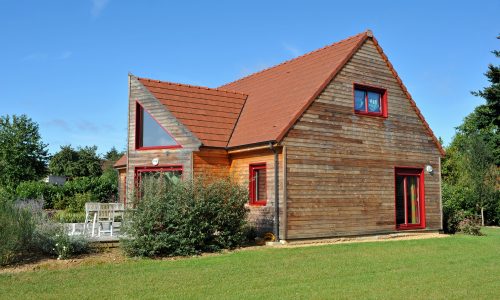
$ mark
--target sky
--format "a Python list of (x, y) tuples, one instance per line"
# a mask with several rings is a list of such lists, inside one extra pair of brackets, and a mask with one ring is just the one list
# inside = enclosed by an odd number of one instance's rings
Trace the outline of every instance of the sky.
[(490, 52), (500, 48), (500, 1), (226, 1), (129, 1), (125, 0), (23, 1), (0, 0), (0, 115), (26, 114), (39, 124), (41, 134), (51, 153), (57, 152), (61, 145), (84, 146), (97, 145), (99, 153), (104, 153), (114, 146), (121, 151), (126, 148), (127, 120), (128, 74), (167, 81), (215, 87), (364, 31), (371, 29), (419, 107), (436, 136), (444, 138), (445, 144), (450, 142), (458, 125), (483, 99), (472, 96), (470, 92), (489, 85), (484, 75), (489, 63), (500, 63)]

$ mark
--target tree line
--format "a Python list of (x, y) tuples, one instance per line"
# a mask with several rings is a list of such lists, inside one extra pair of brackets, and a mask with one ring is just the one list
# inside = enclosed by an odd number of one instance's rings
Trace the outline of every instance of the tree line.
[[(485, 104), (477, 106), (469, 115), (465, 117), (462, 124), (456, 128), (456, 132), (450, 144), (445, 148), (446, 155), (442, 162), (443, 195), (443, 210), (446, 230), (453, 232), (460, 229), (460, 224), (468, 223), (476, 221), (483, 225), (499, 225), (500, 221), (500, 96), (500, 65), (490, 64), (485, 75), (491, 85), (471, 94), (485, 99)], [(500, 58), (500, 51), (491, 51), (496, 58)]]
[[(0, 195), (4, 198), (36, 198), (41, 197), (51, 201), (50, 197), (54, 188), (48, 185), (38, 182), (47, 175), (65, 176), (71, 183), (66, 190), (75, 190), (82, 193), (89, 192), (90, 186), (89, 182), (94, 182), (93, 189), (107, 192), (94, 193), (101, 197), (112, 197), (116, 192), (116, 183), (112, 184), (116, 179), (116, 173), (111, 166), (124, 154), (113, 147), (102, 156), (97, 153), (97, 146), (88, 146), (75, 148), (70, 145), (61, 146), (60, 150), (53, 155), (49, 155), (48, 144), (44, 143), (40, 134), (38, 124), (26, 115), (0, 115)], [(68, 188), (75, 185), (79, 188)], [(102, 201), (104, 199), (94, 199)], [(64, 197), (60, 194), (59, 198)], [(63, 203), (62, 199), (58, 199)]]

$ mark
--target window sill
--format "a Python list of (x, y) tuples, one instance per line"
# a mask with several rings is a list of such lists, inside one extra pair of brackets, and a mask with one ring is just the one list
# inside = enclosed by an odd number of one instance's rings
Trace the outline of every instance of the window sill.
[(263, 207), (267, 205), (267, 201), (263, 202), (257, 202), (249, 203), (248, 205), (251, 207)]
[(400, 225), (396, 226), (396, 230), (406, 230), (421, 229), (425, 229), (425, 226), (424, 226), (420, 224), (417, 224), (413, 225)]
[(383, 118), (387, 118), (387, 116), (384, 116), (383, 113), (374, 113), (358, 111), (355, 111), (355, 114), (358, 115), (373, 117)]

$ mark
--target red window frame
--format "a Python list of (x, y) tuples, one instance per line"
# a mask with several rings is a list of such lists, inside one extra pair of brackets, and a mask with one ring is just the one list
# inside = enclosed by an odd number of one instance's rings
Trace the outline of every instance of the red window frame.
[[(417, 167), (395, 167), (394, 184), (394, 190), (395, 194), (394, 199), (395, 203), (394, 212), (395, 228), (398, 230), (425, 229), (426, 228), (425, 199), (425, 190), (424, 169)], [(397, 176), (418, 176), (418, 184), (419, 206), (419, 217), (420, 223), (418, 224), (397, 224)], [(407, 201), (405, 201), (405, 214), (406, 216), (406, 205)], [(406, 223), (407, 223), (407, 217), (405, 216)]]
[(123, 203), (126, 208), (127, 200), (127, 196), (126, 198), (127, 192), (127, 178), (125, 175), (123, 178), (123, 184), (122, 182), (123, 186), (122, 188), (123, 194)]
[[(355, 114), (387, 118), (388, 117), (387, 96), (387, 90), (382, 88), (363, 84), (353, 83), (353, 109)], [(357, 90), (367, 92), (374, 92), (381, 94), (381, 112), (372, 112), (368, 111), (367, 93), (365, 97), (365, 110), (363, 111), (355, 109), (355, 91)]]
[[(166, 149), (172, 149), (183, 148), (174, 137), (170, 134), (168, 130), (164, 128), (158, 120), (146, 109), (136, 100), (136, 113), (135, 136), (135, 150), (143, 150)], [(141, 128), (143, 123), (143, 111), (147, 112), (162, 128), (176, 143), (176, 145), (162, 146), (145, 146), (147, 147), (142, 146), (142, 132)]]
[(182, 175), (183, 173), (183, 166), (181, 165), (161, 165), (157, 166), (153, 166), (155, 167), (147, 166), (143, 166), (135, 167), (135, 179), (137, 183), (140, 183), (142, 173), (151, 172), (161, 172), (180, 171)]
[[(250, 205), (257, 206), (265, 206), (267, 203), (267, 172), (266, 163), (254, 163), (249, 165), (249, 191)], [(256, 189), (256, 185), (255, 176), (256, 170), (264, 170), (265, 173), (266, 171), (266, 180), (265, 184), (266, 190), (266, 199), (256, 199), (255, 191)]]

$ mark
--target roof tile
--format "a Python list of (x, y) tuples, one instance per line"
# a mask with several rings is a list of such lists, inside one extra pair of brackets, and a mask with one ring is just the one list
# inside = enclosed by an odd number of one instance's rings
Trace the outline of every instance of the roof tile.
[(329, 82), (333, 76), (367, 37), (366, 32), (357, 35), (296, 58), (222, 86), (219, 89), (235, 90), (249, 95), (228, 146), (230, 147), (267, 141), (279, 140), (315, 97), (322, 86)]
[(173, 83), (142, 78), (137, 79), (181, 122), (198, 138), (202, 141), (203, 145), (214, 147), (225, 147), (228, 143), (247, 96), (241, 93), (182, 84)]

